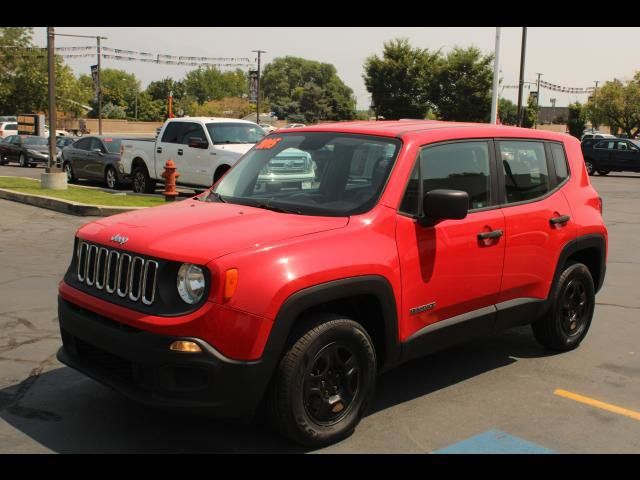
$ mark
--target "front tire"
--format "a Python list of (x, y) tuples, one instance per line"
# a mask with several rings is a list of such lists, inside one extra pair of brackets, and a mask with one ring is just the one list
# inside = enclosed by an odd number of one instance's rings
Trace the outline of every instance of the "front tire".
[(68, 161), (63, 163), (63, 168), (65, 172), (67, 175), (67, 182), (70, 183), (74, 183), (78, 180), (75, 176), (70, 161), (69, 163)]
[(330, 314), (319, 314), (310, 318), (306, 328), (297, 335), (282, 358), (266, 398), (268, 415), (272, 425), (286, 437), (307, 447), (322, 447), (344, 439), (353, 433), (373, 395), (376, 378), (376, 355), (371, 339), (365, 329), (358, 323), (350, 319)]
[(566, 266), (553, 289), (551, 296), (551, 307), (545, 315), (531, 324), (534, 335), (537, 341), (546, 348), (560, 352), (567, 351), (577, 348), (588, 332), (593, 316), (595, 305), (595, 292), (593, 279), (589, 270), (584, 264), (575, 262)]
[(19, 157), (19, 163), (20, 167), (24, 168), (28, 168), (29, 164), (27, 157), (22, 153), (21, 153)]

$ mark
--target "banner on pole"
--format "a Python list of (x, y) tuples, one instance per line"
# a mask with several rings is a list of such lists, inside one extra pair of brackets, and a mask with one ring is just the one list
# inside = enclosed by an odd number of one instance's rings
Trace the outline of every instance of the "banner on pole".
[(258, 86), (258, 70), (253, 71), (253, 70), (249, 72), (250, 86), (249, 101), (252, 103), (257, 103), (257, 99), (258, 93), (257, 94)]
[(91, 73), (93, 81), (96, 101), (97, 101), (98, 97), (98, 65), (92, 65), (91, 68)]

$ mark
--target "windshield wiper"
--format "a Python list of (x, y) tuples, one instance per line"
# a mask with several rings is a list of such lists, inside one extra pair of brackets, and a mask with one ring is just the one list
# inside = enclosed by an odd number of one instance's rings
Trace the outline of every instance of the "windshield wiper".
[(287, 213), (303, 215), (302, 211), (293, 209), (288, 209), (283, 207), (267, 204), (269, 203), (252, 203), (248, 205), (250, 206), (260, 208), (282, 213)]
[(215, 192), (211, 189), (208, 194), (203, 200), (206, 201), (214, 201), (210, 199), (213, 197), (215, 200), (223, 203), (228, 203), (224, 199), (219, 193)]

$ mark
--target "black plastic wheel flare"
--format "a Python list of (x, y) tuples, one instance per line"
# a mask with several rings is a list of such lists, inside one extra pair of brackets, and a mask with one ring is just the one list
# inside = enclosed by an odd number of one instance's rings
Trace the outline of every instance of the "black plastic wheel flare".
[(330, 425), (339, 422), (349, 411), (360, 391), (361, 371), (360, 364), (357, 357), (350, 347), (342, 343), (335, 342), (324, 347), (319, 351), (308, 365), (303, 384), (303, 399), (306, 412), (317, 424)]
[(586, 318), (588, 310), (588, 305), (586, 289), (582, 281), (574, 279), (569, 282), (565, 288), (561, 303), (561, 312), (560, 310), (561, 320), (560, 325), (562, 330), (567, 336), (572, 337), (581, 334), (586, 324)]

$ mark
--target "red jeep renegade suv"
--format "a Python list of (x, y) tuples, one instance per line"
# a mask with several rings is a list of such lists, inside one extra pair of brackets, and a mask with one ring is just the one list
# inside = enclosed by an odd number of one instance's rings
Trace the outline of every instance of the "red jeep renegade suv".
[[(63, 343), (58, 360), (138, 401), (156, 405), (211, 409), (228, 417), (263, 412), (280, 432), (303, 445), (322, 446), (350, 435), (373, 396), (377, 373), (463, 340), (528, 323), (542, 346), (561, 352), (576, 348), (587, 334), (594, 311), (595, 295), (604, 281), (608, 234), (601, 215), (602, 204), (586, 172), (579, 141), (565, 134), (492, 125), (417, 121), (340, 123), (281, 130), (264, 138), (211, 189), (189, 200), (93, 221), (78, 230), (71, 264), (59, 288), (59, 318)], [(284, 174), (307, 168), (312, 160), (315, 180), (287, 182)]]

